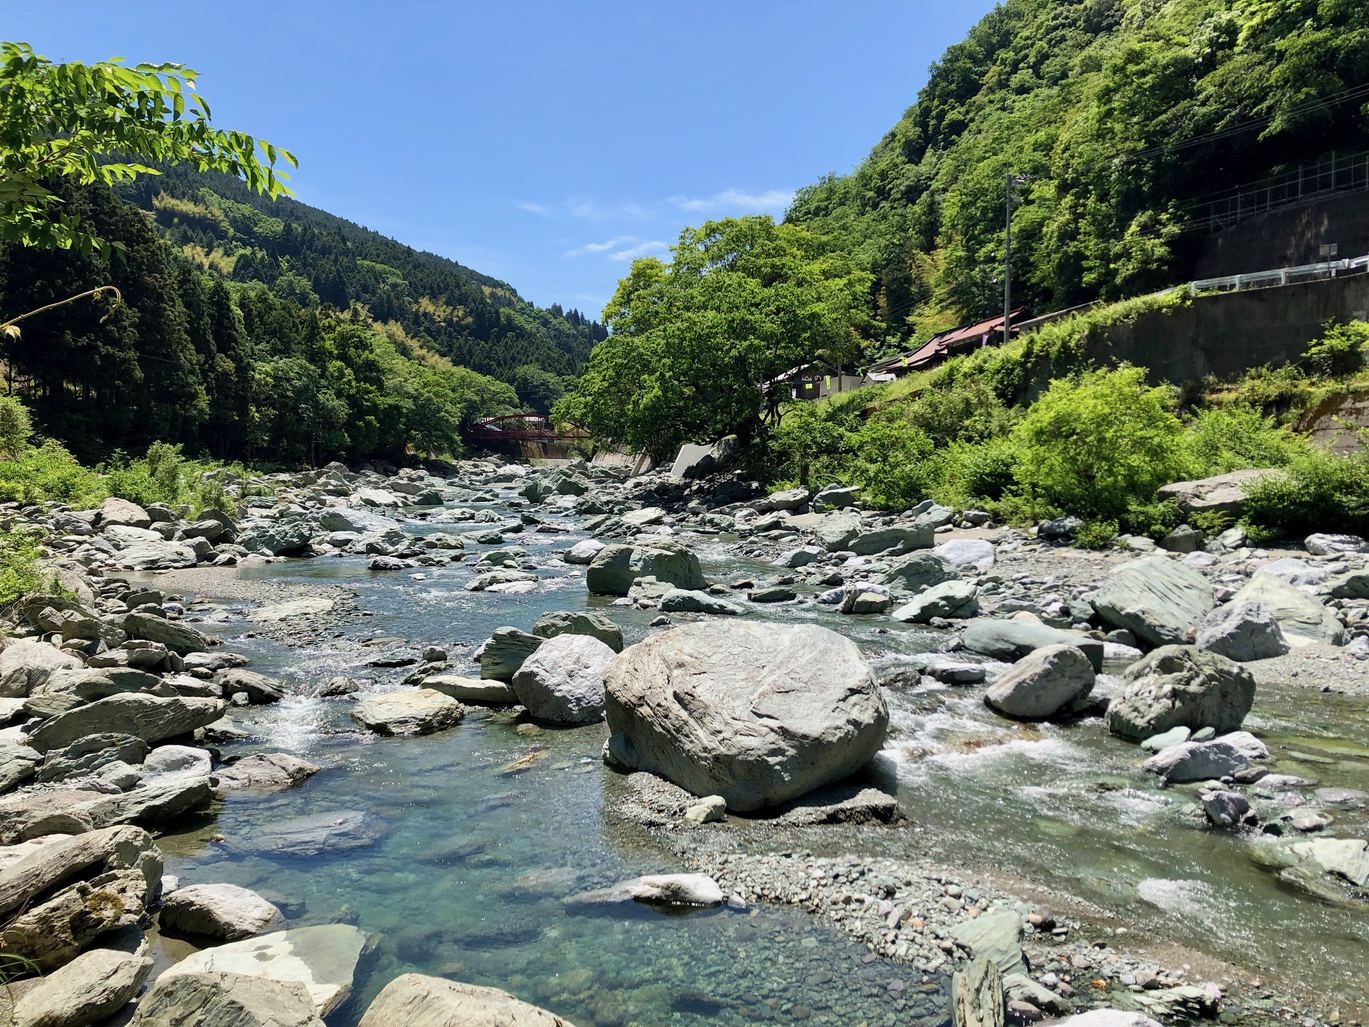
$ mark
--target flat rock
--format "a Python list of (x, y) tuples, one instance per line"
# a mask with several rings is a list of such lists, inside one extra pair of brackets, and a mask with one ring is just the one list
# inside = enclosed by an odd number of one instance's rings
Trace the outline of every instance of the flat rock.
[(1212, 586), (1202, 574), (1178, 561), (1162, 556), (1151, 556), (1129, 562), (1116, 568), (1109, 579), (1092, 597), (1093, 606), (1103, 620), (1114, 627), (1130, 630), (1137, 638), (1154, 646), (1188, 643), (1215, 605)]
[(281, 921), (280, 910), (255, 892), (235, 885), (223, 884), (193, 884), (180, 887), (165, 897), (159, 920), (163, 933), (175, 936), (209, 939), (218, 942), (235, 941), (261, 934)]
[(1335, 645), (1345, 642), (1345, 630), (1335, 612), (1324, 604), (1315, 596), (1261, 569), (1233, 598), (1234, 603), (1255, 603), (1264, 607), (1272, 614), (1288, 643), (1295, 647), (1320, 641)]
[(386, 985), (372, 1003), (361, 1020), (359, 1027), (534, 1027), (574, 1027), (569, 1022), (545, 1010), (521, 1001), (500, 989), (479, 986), (411, 973), (399, 976)]
[(661, 612), (692, 613), (735, 616), (745, 614), (747, 610), (738, 604), (700, 590), (689, 590), (675, 588), (668, 590), (658, 603)]
[(301, 984), (308, 994), (317, 1015), (325, 1017), (344, 1002), (351, 993), (355, 971), (361, 956), (368, 945), (368, 937), (358, 928), (342, 923), (291, 929), (234, 942), (195, 952), (164, 971), (157, 983), (185, 974), (228, 973), (264, 978), (284, 984)]
[(1157, 491), (1161, 499), (1175, 500), (1184, 513), (1209, 512), (1225, 514), (1235, 518), (1239, 517), (1243, 509), (1247, 489), (1252, 483), (1279, 471), (1267, 469), (1243, 469), (1199, 480), (1176, 482), (1162, 487)]
[(1277, 657), (1288, 653), (1291, 649), (1274, 614), (1261, 603), (1247, 600), (1238, 602), (1230, 602), (1214, 609), (1199, 627), (1195, 641), (1198, 648), (1214, 652), (1238, 662), (1248, 662)]
[(39, 639), (27, 638), (14, 641), (0, 652), (0, 697), (27, 697), (32, 689), (43, 684), (54, 671), (79, 669), (84, 666), (79, 658)]
[(119, 1012), (138, 993), (152, 968), (152, 959), (110, 949), (90, 949), (80, 954), (71, 962), (49, 973), (14, 1003), (13, 1022), (17, 1027), (92, 1027)]
[(971, 652), (998, 660), (1015, 661), (1044, 646), (1062, 644), (1077, 648), (1088, 656), (1096, 671), (1101, 671), (1104, 649), (1102, 642), (1080, 632), (1053, 628), (1038, 622), (989, 618), (974, 621), (967, 625), (961, 637), (962, 646)]
[(260, 607), (249, 614), (248, 619), (257, 623), (276, 623), (308, 617), (324, 615), (331, 612), (336, 606), (336, 600), (323, 596), (298, 599)]
[(372, 695), (358, 702), (351, 713), (352, 718), (368, 729), (382, 735), (399, 736), (418, 736), (445, 730), (458, 724), (464, 715), (464, 708), (459, 702), (437, 690), (425, 687), (410, 691), (401, 691)]
[(932, 586), (921, 592), (909, 602), (893, 612), (894, 619), (904, 622), (925, 624), (936, 618), (957, 619), (972, 617), (979, 612), (978, 589), (974, 583), (956, 579), (952, 579)]
[(503, 681), (492, 679), (474, 678), (453, 674), (438, 674), (423, 678), (422, 687), (441, 692), (463, 703), (497, 706), (517, 704), (518, 699), (511, 685)]
[(286, 753), (256, 753), (242, 758), (231, 764), (220, 767), (215, 775), (219, 792), (254, 788), (267, 789), (291, 787), (300, 783), (320, 770), (318, 765)]
[(1234, 732), (1206, 741), (1197, 742), (1191, 741), (1168, 747), (1145, 761), (1143, 771), (1162, 777), (1167, 783), (1183, 783), (1218, 779), (1244, 769), (1253, 762), (1268, 758), (1268, 751), (1262, 742), (1247, 732)]
[(624, 647), (622, 629), (604, 614), (591, 611), (575, 611), (563, 610), (544, 613), (533, 626), (532, 633), (540, 638), (550, 638), (563, 634), (587, 635), (598, 639), (616, 652), (621, 652)]
[(384, 825), (378, 817), (368, 812), (343, 810), (310, 814), (273, 822), (250, 837), (251, 847), (271, 855), (297, 857), (315, 857), (325, 853), (350, 851), (371, 846), (384, 834)]
[(77, 708), (42, 723), (28, 735), (27, 745), (42, 752), (67, 745), (83, 736), (103, 732), (112, 732), (134, 736), (150, 744), (189, 733), (221, 718), (226, 707), (222, 700), (206, 698), (164, 697), (132, 693), (111, 696)]
[(190, 653), (203, 652), (209, 650), (209, 640), (197, 630), (185, 624), (171, 621), (153, 614), (134, 611), (125, 616), (122, 625), (129, 638), (158, 642), (177, 654), (184, 656)]
[(685, 873), (681, 874), (647, 875), (622, 882), (605, 889), (582, 893), (567, 900), (570, 905), (604, 905), (625, 902), (636, 902), (653, 905), (674, 906), (715, 907), (723, 904), (724, 894), (715, 880), (703, 874)]
[(315, 1004), (306, 986), (298, 981), (282, 982), (253, 974), (184, 972), (178, 974), (164, 973), (141, 1000), (128, 1027), (326, 1027), (316, 1012)]

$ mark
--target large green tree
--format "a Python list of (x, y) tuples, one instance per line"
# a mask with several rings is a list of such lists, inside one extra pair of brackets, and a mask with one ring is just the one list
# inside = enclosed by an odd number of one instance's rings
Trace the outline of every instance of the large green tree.
[(709, 222), (682, 232), (668, 265), (652, 257), (635, 262), (604, 313), (613, 335), (596, 346), (575, 391), (557, 404), (556, 415), (584, 423), (597, 437), (666, 457), (681, 443), (737, 434), (745, 446), (763, 436), (767, 427), (767, 384), (786, 371), (815, 360), (850, 366), (874, 326), (867, 314), (872, 277), (818, 234), (762, 216)]

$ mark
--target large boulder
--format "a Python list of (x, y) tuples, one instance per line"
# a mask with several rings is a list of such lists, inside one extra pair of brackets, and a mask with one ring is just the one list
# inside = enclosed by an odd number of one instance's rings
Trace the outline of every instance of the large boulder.
[(459, 723), (464, 714), (464, 707), (458, 701), (435, 689), (422, 688), (412, 691), (400, 691), (373, 695), (359, 701), (351, 713), (352, 718), (368, 729), (382, 735), (397, 736), (419, 736), (445, 730)]
[(746, 609), (738, 604), (701, 590), (689, 590), (674, 588), (666, 592), (659, 601), (658, 606), (663, 613), (691, 613), (736, 616), (746, 614)]
[(150, 744), (189, 733), (222, 717), (226, 706), (222, 700), (207, 698), (161, 697), (137, 693), (127, 693), (108, 697), (75, 709), (43, 722), (28, 735), (27, 745), (41, 752), (64, 746), (86, 735), (98, 733), (117, 733), (135, 736)]
[(220, 792), (252, 788), (259, 789), (276, 789), (294, 786), (322, 769), (317, 765), (286, 753), (255, 753), (219, 769), (216, 774), (217, 786)]
[(1262, 569), (1232, 598), (1234, 603), (1259, 603), (1271, 613), (1288, 643), (1295, 647), (1318, 642), (1340, 645), (1345, 641), (1345, 631), (1335, 611), (1326, 606), (1315, 596)]
[(848, 551), (852, 542), (863, 530), (863, 522), (858, 512), (847, 510), (825, 514), (814, 529), (814, 534), (816, 542), (829, 552)]
[(0, 652), (0, 698), (20, 698), (28, 696), (33, 689), (43, 684), (54, 671), (80, 669), (83, 665), (79, 658), (39, 639), (19, 639)]
[(147, 510), (135, 503), (118, 497), (110, 497), (103, 501), (97, 512), (97, 522), (102, 528), (110, 526), (124, 526), (142, 529), (148, 529), (153, 522)]
[(1092, 596), (1092, 603), (1099, 616), (1114, 627), (1130, 630), (1137, 638), (1154, 646), (1190, 643), (1195, 631), (1215, 605), (1212, 587), (1202, 574), (1178, 561), (1162, 556), (1151, 556), (1132, 561), (1118, 567), (1107, 582)]
[(609, 665), (605, 678), (609, 735), (604, 758), (622, 768), (655, 772), (699, 796), (722, 795), (732, 810), (747, 811), (784, 803), (818, 787), (845, 778), (870, 761), (883, 743), (889, 716), (872, 670), (851, 640), (822, 627), (729, 621), (694, 624), (664, 632), (624, 651)]
[(1268, 759), (1268, 751), (1265, 745), (1248, 732), (1233, 732), (1202, 742), (1185, 742), (1168, 747), (1145, 761), (1143, 770), (1161, 777), (1167, 783), (1175, 784), (1218, 779), (1245, 769), (1252, 761)]
[(953, 579), (930, 587), (916, 595), (911, 601), (893, 612), (892, 616), (897, 620), (913, 623), (929, 623), (933, 618), (956, 619), (970, 618), (979, 612), (978, 587), (971, 582), (958, 579)]
[(621, 652), (624, 646), (623, 635), (620, 627), (603, 614), (590, 611), (562, 611), (550, 611), (542, 615), (533, 626), (532, 633), (541, 638), (548, 639), (563, 634), (587, 635), (598, 639), (616, 652)]
[(859, 555), (872, 555), (882, 553), (900, 554), (933, 547), (936, 530), (931, 523), (920, 521), (910, 524), (897, 525), (864, 531), (854, 537), (845, 548)]
[(1280, 656), (1289, 652), (1291, 648), (1272, 612), (1260, 603), (1252, 601), (1229, 602), (1214, 609), (1199, 628), (1195, 642), (1198, 648), (1216, 653), (1238, 662), (1248, 662)]
[(163, 974), (140, 1000), (128, 1027), (324, 1027), (307, 988), (297, 981), (282, 982), (251, 974), (208, 972)]
[(1199, 480), (1177, 482), (1161, 487), (1158, 491), (1160, 499), (1176, 501), (1183, 513), (1208, 512), (1227, 515), (1234, 519), (1242, 513), (1248, 487), (1253, 483), (1272, 474), (1281, 473), (1267, 469), (1243, 469)]
[(478, 657), (482, 679), (510, 682), (517, 671), (527, 659), (544, 643), (545, 639), (513, 627), (507, 626), (497, 628), (481, 648)]
[(914, 592), (952, 580), (955, 576), (945, 562), (931, 552), (919, 552), (890, 561), (889, 568), (882, 580), (885, 584), (901, 589)]
[(1188, 646), (1163, 646), (1128, 667), (1123, 674), (1124, 689), (1109, 704), (1106, 719), (1110, 733), (1139, 741), (1180, 726), (1196, 730), (1209, 726), (1219, 733), (1237, 731), (1252, 706), (1256, 687), (1254, 679), (1248, 671), (1227, 657)]
[(24, 712), (32, 716), (43, 718), (53, 717), (91, 702), (114, 695), (149, 691), (158, 685), (160, 678), (145, 672), (126, 668), (55, 670), (44, 683), (34, 688), (23, 706)]
[(372, 1003), (360, 1021), (359, 1027), (533, 1027), (574, 1027), (569, 1022), (543, 1009), (528, 1004), (501, 990), (410, 973), (399, 976), (386, 985)]
[(703, 589), (706, 584), (697, 556), (687, 546), (668, 538), (637, 539), (632, 545), (609, 545), (596, 554), (586, 573), (586, 584), (590, 594), (626, 596), (636, 578), (650, 577), (682, 589)]
[(1053, 628), (1039, 622), (1027, 620), (985, 618), (969, 623), (961, 637), (961, 644), (968, 651), (995, 659), (1015, 661), (1038, 649), (1051, 645), (1063, 644), (1075, 647), (1088, 656), (1096, 671), (1101, 671), (1104, 652), (1104, 643), (1077, 631)]
[(13, 1005), (13, 1024), (17, 1027), (92, 1027), (121, 1011), (138, 992), (152, 969), (152, 960), (146, 957), (112, 949), (91, 949), (44, 977), (33, 987), (23, 993)]
[(222, 942), (236, 941), (257, 935), (278, 924), (281, 919), (280, 910), (255, 892), (232, 884), (193, 884), (178, 888), (165, 898), (159, 921), (162, 933), (174, 936), (185, 936)]
[(717, 907), (724, 903), (724, 895), (718, 883), (707, 875), (695, 873), (647, 875), (620, 882), (607, 888), (581, 893), (567, 900), (571, 905), (609, 905), (630, 902), (662, 906), (687, 907)]
[(164, 617), (135, 611), (126, 615), (122, 626), (130, 639), (148, 640), (160, 643), (170, 650), (182, 656), (197, 652), (206, 652), (209, 648), (209, 640), (201, 633), (186, 624), (169, 621)]
[(369, 943), (367, 936), (356, 927), (344, 924), (328, 924), (291, 929), (210, 948), (193, 953), (163, 972), (158, 983), (186, 974), (225, 973), (264, 978), (284, 984), (298, 984), (304, 987), (318, 1016), (325, 1017), (344, 1002), (351, 993), (356, 966)]
[(587, 635), (563, 634), (549, 639), (525, 661), (512, 680), (512, 688), (518, 700), (533, 718), (557, 724), (580, 724), (597, 722), (604, 716), (604, 671), (615, 657), (614, 651), (596, 638)]
[(1092, 664), (1084, 653), (1073, 646), (1057, 644), (1043, 647), (1022, 658), (996, 680), (985, 695), (985, 702), (991, 708), (1009, 717), (1027, 720), (1046, 719), (1068, 709), (1088, 696), (1094, 685), (1096, 675)]
[(230, 698), (240, 693), (245, 695), (249, 704), (262, 705), (277, 702), (284, 696), (284, 689), (279, 682), (259, 673), (240, 668), (230, 668), (219, 672), (216, 676), (216, 683), (221, 687), (223, 695)]
[(979, 571), (988, 571), (995, 563), (995, 546), (987, 539), (968, 538), (950, 540), (935, 547), (933, 553), (953, 568), (972, 568)]
[(312, 529), (307, 521), (300, 519), (292, 521), (276, 521), (252, 526), (240, 534), (237, 543), (250, 553), (269, 556), (298, 556), (306, 554), (309, 550), (313, 535)]

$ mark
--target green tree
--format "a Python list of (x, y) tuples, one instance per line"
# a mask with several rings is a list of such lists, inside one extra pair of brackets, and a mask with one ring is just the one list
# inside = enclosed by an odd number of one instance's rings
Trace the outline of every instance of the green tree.
[(65, 209), (62, 197), (51, 188), (54, 181), (109, 185), (157, 172), (156, 164), (187, 163), (199, 170), (215, 170), (242, 177), (252, 189), (274, 196), (287, 191), (276, 163), (298, 164), (293, 154), (243, 133), (213, 128), (208, 104), (196, 91), (194, 70), (172, 63), (125, 65), (118, 59), (88, 65), (78, 62), (54, 63), (24, 43), (4, 42), (0, 44), (0, 239), (27, 245), (88, 250), (99, 245), (96, 237), (82, 229), (79, 218)]

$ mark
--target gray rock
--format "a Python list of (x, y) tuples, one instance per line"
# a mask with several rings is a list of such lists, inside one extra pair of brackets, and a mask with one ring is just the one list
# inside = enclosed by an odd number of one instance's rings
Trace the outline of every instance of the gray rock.
[(1369, 552), (1369, 541), (1359, 536), (1347, 534), (1327, 534), (1317, 533), (1308, 536), (1303, 543), (1309, 553), (1315, 556), (1339, 556), (1348, 554)]
[(574, 1027), (569, 1022), (543, 1009), (528, 1004), (499, 989), (474, 985), (411, 973), (399, 976), (384, 987), (361, 1019), (359, 1027), (515, 1027)]
[(1126, 669), (1123, 675), (1124, 690), (1110, 702), (1106, 717), (1110, 733), (1139, 741), (1181, 725), (1195, 730), (1210, 727), (1221, 733), (1238, 730), (1253, 703), (1256, 681), (1244, 667), (1220, 655), (1187, 646), (1167, 646), (1156, 650)]
[(96, 522), (103, 528), (109, 526), (125, 526), (148, 530), (153, 522), (146, 509), (130, 501), (116, 497), (109, 497), (98, 508)]
[(671, 613), (691, 613), (738, 616), (747, 613), (746, 609), (738, 604), (700, 590), (687, 590), (675, 588), (668, 591), (660, 600), (658, 605), (662, 612)]
[(137, 542), (127, 546), (113, 556), (111, 561), (115, 567), (130, 570), (160, 570), (193, 567), (201, 557), (192, 547), (182, 543), (158, 540)]
[(1160, 1023), (1135, 1010), (1122, 1010), (1107, 1008), (1095, 1008), (1083, 1013), (1076, 1014), (1054, 1022), (1050, 1027), (1161, 1027)]
[(1083, 526), (1084, 522), (1081, 518), (1074, 516), (1065, 516), (1042, 522), (1037, 529), (1037, 534), (1039, 538), (1055, 541), (1067, 541), (1072, 540), (1079, 529)]
[(954, 973), (951, 986), (952, 1027), (1003, 1027), (1006, 1021), (1002, 974), (994, 963), (983, 955), (972, 960), (967, 967)]
[(995, 546), (986, 539), (963, 538), (950, 540), (937, 546), (931, 552), (953, 568), (971, 568), (981, 571), (988, 571), (995, 563)]
[(797, 592), (787, 586), (770, 586), (756, 589), (748, 593), (748, 598), (751, 602), (759, 604), (767, 604), (791, 602), (797, 599)]
[(971, 617), (979, 613), (978, 588), (973, 583), (957, 579), (953, 579), (931, 587), (922, 592), (892, 614), (895, 620), (914, 623), (929, 623), (933, 618), (958, 619)]
[(1189, 740), (1191, 732), (1189, 728), (1184, 726), (1177, 726), (1168, 730), (1144, 739), (1140, 744), (1142, 750), (1153, 753), (1161, 752), (1170, 747), (1181, 744)]
[(848, 550), (852, 542), (862, 531), (863, 523), (859, 514), (853, 511), (841, 511), (824, 515), (814, 530), (814, 536), (817, 543), (829, 552), (836, 552)]
[(42, 754), (26, 746), (10, 743), (0, 743), (0, 793), (3, 793), (34, 777), (38, 771), (38, 766), (42, 759)]
[(1345, 640), (1345, 631), (1334, 610), (1327, 607), (1314, 596), (1262, 569), (1233, 597), (1233, 602), (1257, 603), (1267, 608), (1276, 620), (1286, 640), (1294, 647), (1318, 641), (1340, 646)]
[(1252, 483), (1272, 474), (1281, 474), (1278, 470), (1262, 469), (1243, 469), (1199, 480), (1177, 482), (1162, 487), (1157, 491), (1161, 500), (1175, 500), (1184, 513), (1207, 512), (1225, 514), (1237, 519), (1242, 512), (1247, 489)]
[(868, 762), (883, 742), (889, 716), (872, 671), (850, 639), (814, 625), (787, 626), (739, 621), (697, 623), (658, 634), (626, 650), (609, 665), (605, 678), (610, 735), (604, 758), (622, 768), (655, 772), (698, 796), (721, 794), (733, 810), (746, 811), (786, 802), (820, 786), (844, 778)]
[(824, 487), (817, 492), (810, 502), (810, 506), (813, 510), (820, 511), (837, 510), (855, 506), (859, 497), (859, 492), (857, 488), (833, 484)]
[(635, 580), (641, 577), (651, 577), (681, 589), (703, 589), (706, 584), (697, 556), (683, 544), (667, 538), (640, 538), (633, 545), (608, 545), (596, 555), (587, 570), (586, 585), (590, 594), (626, 596)]
[(159, 678), (145, 672), (123, 668), (60, 670), (52, 672), (44, 683), (34, 688), (24, 704), (24, 711), (32, 716), (44, 718), (53, 717), (91, 702), (114, 695), (148, 691), (159, 685)]
[(900, 554), (933, 547), (936, 531), (931, 523), (917, 522), (910, 525), (900, 525), (864, 531), (853, 538), (846, 547), (858, 555), (872, 555), (882, 553)]
[(962, 635), (962, 644), (968, 651), (1000, 660), (1015, 661), (1035, 650), (1049, 645), (1062, 644), (1078, 648), (1088, 656), (1096, 671), (1101, 671), (1104, 651), (1104, 643), (1081, 632), (1052, 628), (1038, 622), (1009, 619), (983, 619), (969, 623)]
[(450, 728), (459, 723), (464, 715), (464, 708), (458, 701), (434, 689), (422, 688), (410, 691), (400, 691), (371, 695), (359, 701), (351, 713), (352, 718), (369, 730), (388, 736), (417, 736), (430, 734)]
[(355, 927), (342, 923), (291, 929), (218, 946), (193, 953), (164, 971), (158, 983), (184, 974), (231, 973), (264, 978), (281, 983), (303, 985), (318, 1015), (326, 1016), (343, 1003), (351, 993), (356, 966), (369, 943), (366, 935)]
[(277, 907), (251, 890), (230, 884), (194, 884), (179, 887), (165, 898), (159, 919), (162, 932), (172, 936), (208, 939), (217, 942), (230, 942), (258, 935), (279, 923), (282, 915)]
[(1254, 818), (1247, 800), (1241, 794), (1221, 789), (1204, 790), (1198, 797), (1208, 822), (1214, 826), (1224, 828), (1239, 828), (1253, 823)]
[(126, 615), (122, 625), (129, 638), (153, 641), (182, 656), (192, 653), (208, 651), (210, 641), (201, 633), (187, 625), (170, 621), (163, 617), (135, 611)]
[(252, 837), (251, 842), (253, 848), (269, 855), (310, 858), (323, 854), (355, 850), (372, 846), (384, 833), (383, 823), (374, 814), (353, 810), (343, 810), (310, 814), (272, 822)]
[(216, 680), (220, 685), (224, 696), (232, 696), (240, 692), (246, 695), (249, 703), (256, 705), (278, 702), (284, 695), (284, 689), (280, 683), (262, 674), (239, 668), (220, 671), (216, 676)]
[(336, 606), (336, 600), (325, 596), (315, 596), (263, 606), (258, 608), (248, 615), (248, 619), (256, 623), (277, 623), (295, 620), (306, 617), (321, 616), (331, 612)]
[(221, 700), (202, 698), (165, 698), (142, 694), (122, 694), (99, 700), (43, 722), (27, 737), (29, 746), (42, 752), (67, 745), (85, 735), (106, 732), (132, 735), (151, 744), (188, 733), (220, 719), (226, 706)]
[(142, 762), (142, 768), (147, 777), (165, 780), (177, 778), (207, 778), (212, 770), (212, 758), (207, 750), (192, 746), (172, 745), (163, 745), (150, 750)]
[(791, 569), (798, 569), (812, 564), (819, 561), (823, 555), (823, 550), (810, 546), (806, 546), (787, 551), (774, 561), (775, 566)]
[(257, 753), (245, 757), (219, 769), (216, 775), (219, 791), (224, 792), (251, 788), (268, 789), (291, 787), (300, 783), (320, 770), (318, 765), (285, 753)]
[(513, 627), (502, 627), (495, 630), (479, 652), (479, 661), (482, 678), (510, 682), (517, 671), (529, 657), (544, 643), (545, 639)]
[(1215, 604), (1211, 585), (1201, 574), (1177, 561), (1162, 556), (1151, 556), (1128, 562), (1115, 569), (1110, 578), (1092, 597), (1092, 603), (1099, 616), (1110, 625), (1132, 631), (1141, 640), (1155, 646), (1187, 643)]
[(140, 1000), (135, 1014), (127, 1027), (325, 1027), (305, 986), (297, 981), (282, 982), (255, 975), (228, 973), (182, 973), (173, 975), (163, 974)]
[(81, 737), (69, 745), (48, 751), (43, 759), (43, 764), (37, 775), (39, 781), (45, 783), (60, 782), (96, 773), (103, 767), (116, 761), (132, 765), (141, 764), (149, 751), (148, 743), (132, 735), (102, 732)]
[(622, 882), (605, 889), (580, 894), (567, 900), (570, 905), (608, 905), (626, 902), (637, 902), (651, 905), (709, 907), (721, 906), (725, 898), (718, 883), (704, 874), (686, 873), (679, 874), (648, 875)]
[(950, 936), (970, 949), (974, 957), (985, 957), (1002, 973), (1023, 973), (1027, 968), (1022, 949), (1023, 925), (1021, 917), (1013, 910), (998, 910), (952, 926), (949, 931)]
[(606, 548), (606, 544), (594, 539), (584, 539), (573, 546), (563, 555), (566, 563), (576, 565), (590, 565), (599, 552)]
[(564, 610), (545, 613), (535, 623), (531, 633), (541, 638), (547, 639), (563, 634), (585, 635), (596, 638), (616, 652), (621, 652), (623, 648), (622, 629), (605, 615), (590, 611), (570, 611)]
[(1206, 741), (1189, 741), (1168, 748), (1146, 760), (1143, 765), (1143, 771), (1159, 776), (1171, 784), (1218, 779), (1235, 773), (1248, 767), (1251, 762), (1268, 758), (1268, 750), (1257, 738), (1246, 732), (1234, 732)]
[(846, 589), (839, 606), (839, 613), (850, 615), (865, 615), (882, 614), (888, 611), (892, 605), (892, 599), (884, 590), (877, 586), (866, 588), (857, 587)]
[(241, 533), (236, 543), (249, 553), (270, 556), (302, 556), (309, 551), (313, 535), (312, 529), (306, 520), (276, 521), (251, 527)]
[(43, 684), (54, 671), (79, 669), (83, 667), (81, 660), (73, 655), (38, 639), (19, 639), (9, 644), (0, 654), (0, 697), (27, 697), (34, 688)]
[(691, 824), (700, 825), (715, 822), (720, 822), (725, 819), (727, 806), (726, 801), (722, 796), (713, 795), (704, 797), (699, 801), (690, 806), (685, 810), (684, 819)]
[(916, 592), (952, 579), (954, 575), (945, 562), (931, 552), (919, 552), (890, 561), (890, 569), (884, 574), (882, 581), (891, 587)]
[(1216, 653), (1238, 662), (1248, 662), (1280, 656), (1289, 652), (1290, 648), (1277, 621), (1271, 611), (1258, 602), (1243, 601), (1228, 603), (1213, 610), (1199, 628), (1195, 643), (1198, 648)]
[(559, 724), (580, 724), (597, 722), (604, 716), (604, 671), (615, 656), (613, 650), (597, 639), (586, 635), (563, 634), (548, 640), (526, 660), (513, 678), (512, 687), (518, 700), (535, 719)]
[(1159, 542), (1160, 549), (1179, 554), (1190, 554), (1201, 550), (1205, 542), (1204, 532), (1186, 524), (1175, 528), (1166, 534)]
[(109, 949), (90, 949), (44, 977), (13, 1004), (13, 1023), (18, 1027), (93, 1027), (122, 1010), (138, 992), (152, 969), (152, 960), (146, 957)]
[(985, 702), (991, 708), (1009, 717), (1028, 720), (1046, 719), (1068, 709), (1088, 696), (1095, 684), (1095, 671), (1087, 656), (1077, 648), (1066, 645), (1050, 645), (1034, 651), (1020, 660), (994, 682), (985, 695)]

